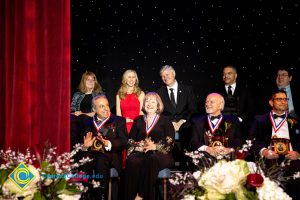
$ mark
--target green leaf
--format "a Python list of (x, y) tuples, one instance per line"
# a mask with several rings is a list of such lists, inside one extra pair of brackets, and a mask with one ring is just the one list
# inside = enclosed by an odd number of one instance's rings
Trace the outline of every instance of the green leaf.
[(62, 192), (65, 194), (69, 194), (69, 195), (73, 194), (77, 194), (81, 193), (81, 190), (77, 187), (79, 186), (73, 185), (67, 185), (64, 191)]
[(39, 191), (38, 191), (34, 193), (33, 200), (46, 200), (46, 199), (43, 194)]
[(226, 200), (236, 200), (235, 194), (233, 193), (228, 193), (230, 194), (226, 194), (225, 199)]
[(12, 170), (10, 169), (4, 169), (0, 170), (0, 185), (3, 185), (6, 180), (8, 179), (8, 175), (10, 174)]
[(59, 179), (58, 183), (55, 185), (55, 191), (60, 191), (65, 189), (66, 187), (66, 180), (64, 179)]

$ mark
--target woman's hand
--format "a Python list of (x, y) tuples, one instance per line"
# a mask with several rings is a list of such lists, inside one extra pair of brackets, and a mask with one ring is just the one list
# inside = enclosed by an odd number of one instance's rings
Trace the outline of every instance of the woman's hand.
[(152, 150), (156, 150), (156, 144), (150, 139), (152, 138), (146, 138), (144, 142), (144, 152), (146, 152)]
[(126, 123), (133, 122), (133, 120), (129, 118), (126, 118)]
[(84, 114), (80, 111), (75, 111), (75, 112), (71, 114), (74, 114), (76, 116), (78, 116), (82, 114)]

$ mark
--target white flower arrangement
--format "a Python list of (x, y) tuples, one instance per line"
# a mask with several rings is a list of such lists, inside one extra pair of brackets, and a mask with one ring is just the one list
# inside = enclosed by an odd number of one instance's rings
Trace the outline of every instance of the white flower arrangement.
[[(265, 168), (263, 159), (256, 163), (252, 162), (247, 162), (241, 159), (236, 159), (232, 161), (228, 161), (224, 159), (220, 160), (211, 156), (207, 152), (199, 151), (192, 152), (188, 152), (185, 154), (192, 158), (193, 163), (198, 168), (195, 172), (176, 173), (172, 175), (170, 181), (171, 185), (170, 194), (172, 199), (197, 200), (239, 199), (248, 200), (291, 200), (291, 198), (281, 187), (281, 182), (278, 180), (287, 180), (300, 178), (300, 172), (295, 173), (293, 176), (287, 177), (280, 177), (279, 173), (277, 173), (283, 165), (279, 166), (271, 172), (266, 169)], [(249, 151), (252, 145), (251, 141), (249, 139), (241, 149), (235, 152), (244, 154), (244, 153)], [(276, 173), (278, 177), (273, 176)]]

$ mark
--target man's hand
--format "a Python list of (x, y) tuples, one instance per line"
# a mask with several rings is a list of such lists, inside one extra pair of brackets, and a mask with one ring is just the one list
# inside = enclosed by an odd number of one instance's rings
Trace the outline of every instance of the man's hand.
[(264, 149), (262, 152), (262, 154), (265, 158), (270, 159), (275, 159), (279, 157), (279, 155), (274, 151), (268, 149)]
[(231, 148), (227, 148), (223, 146), (217, 146), (215, 147), (207, 147), (206, 151), (212, 156), (215, 157), (221, 156), (225, 156), (225, 155), (229, 154), (235, 150)]
[(285, 155), (285, 158), (292, 160), (297, 160), (300, 156), (300, 154), (296, 151), (289, 151), (288, 154)]
[(179, 130), (182, 125), (183, 124), (187, 121), (182, 119), (177, 122), (172, 122), (173, 125), (176, 132), (179, 131)]
[(104, 146), (107, 147), (109, 145), (109, 141), (103, 138), (101, 134), (98, 134), (97, 136), (97, 140), (98, 138)]
[(90, 148), (88, 147), (92, 146), (93, 142), (95, 141), (96, 137), (93, 137), (93, 136), (92, 132), (88, 132), (86, 135), (85, 137), (84, 135), (84, 142), (83, 147), (86, 148)]

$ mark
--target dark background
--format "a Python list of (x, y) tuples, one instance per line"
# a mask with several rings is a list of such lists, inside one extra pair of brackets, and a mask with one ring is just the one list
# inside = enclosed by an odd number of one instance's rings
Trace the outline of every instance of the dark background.
[(94, 1), (80, 0), (71, 0), (72, 56), (72, 94), (76, 91), (82, 74), (87, 70), (94, 72), (110, 101), (112, 108), (115, 104), (115, 96), (120, 85), (123, 72), (127, 69), (131, 68), (137, 71), (140, 81), (140, 85), (144, 91), (154, 91), (160, 87), (162, 83), (159, 74), (159, 69), (166, 64), (172, 65), (177, 71), (176, 79), (180, 82), (193, 86), (199, 107), (202, 108), (205, 97), (216, 86), (222, 83), (222, 69), (225, 65), (232, 64), (238, 69), (238, 81), (252, 89), (258, 109), (255, 113), (259, 113), (265, 102), (261, 102), (269, 87), (275, 84), (275, 74), (277, 66), (286, 66), (292, 69), (294, 76), (292, 82), (299, 84), (299, 71), (300, 57), (299, 53), (300, 41), (300, 1), (260, 1), (256, 0), (246, 1), (232, 1), (186, 0), (182, 1), (144, 0), (113, 1), (105, 0)]

